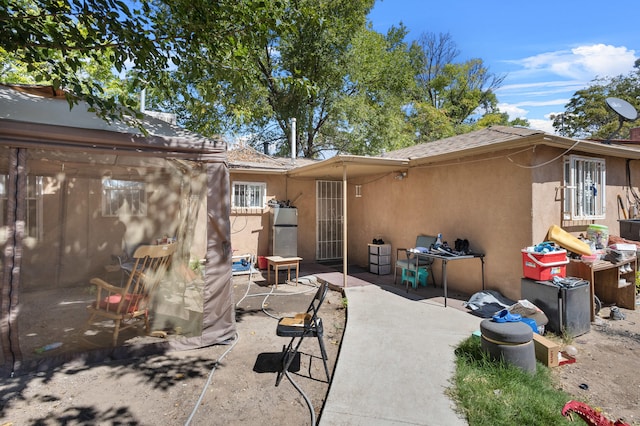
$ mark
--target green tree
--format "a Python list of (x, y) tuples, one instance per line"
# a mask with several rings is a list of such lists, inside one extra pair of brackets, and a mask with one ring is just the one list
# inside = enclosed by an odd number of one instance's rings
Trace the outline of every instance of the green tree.
[[(154, 19), (163, 26), (170, 38), (181, 41), (175, 43), (174, 54), (179, 60), (178, 66), (165, 76), (165, 82), (172, 82), (171, 91), (163, 93), (166, 98), (178, 103), (177, 109), (183, 112), (188, 126), (205, 134), (222, 131), (236, 131), (253, 135), (254, 144), (275, 143), (279, 154), (289, 154), (290, 118), (297, 118), (297, 150), (306, 157), (315, 158), (324, 150), (334, 148), (331, 130), (323, 134), (323, 129), (336, 113), (347, 83), (348, 53), (354, 38), (365, 27), (367, 14), (375, 0), (304, 0), (292, 1), (276, 0), (212, 2), (205, 0), (178, 0), (162, 6)], [(213, 125), (209, 118), (213, 112), (221, 119)], [(265, 8), (257, 9), (253, 4), (261, 4)]]
[(414, 73), (408, 52), (408, 44), (404, 41), (407, 31), (403, 25), (392, 27), (385, 36), (368, 28), (362, 30), (354, 37), (352, 45), (347, 54), (347, 67), (348, 78), (343, 92), (336, 104), (336, 112), (329, 120), (321, 135), (331, 140), (336, 150), (356, 154), (378, 155), (384, 150), (390, 150), (407, 146), (413, 143), (413, 129), (408, 121), (405, 106), (410, 102), (415, 86)]
[[(614, 97), (627, 101), (637, 109), (640, 109), (640, 62), (636, 61), (635, 70), (626, 75), (620, 75), (609, 79), (605, 78), (594, 79), (589, 87), (576, 92), (565, 106), (565, 112), (552, 116), (554, 127), (559, 134), (570, 137), (605, 139), (611, 137), (619, 125), (619, 116), (606, 105), (605, 98)], [(635, 123), (625, 122), (621, 130), (614, 137), (620, 139), (629, 138), (629, 129), (638, 125)]]
[[(497, 113), (497, 99), (494, 92), (503, 82), (504, 77), (492, 74), (481, 59), (477, 58), (461, 62), (455, 62), (460, 53), (449, 33), (442, 34), (424, 33), (413, 45), (411, 50), (416, 69), (417, 90), (415, 96), (416, 106), (414, 120), (434, 118), (434, 123), (415, 124), (421, 129), (419, 133), (420, 141), (434, 140), (454, 134), (463, 133), (473, 129), (474, 115), (492, 114)], [(447, 125), (432, 109), (434, 109), (444, 115), (449, 120)]]
[(146, 17), (151, 11), (146, 0), (133, 3), (137, 9), (131, 10), (125, 2), (116, 0), (92, 0), (76, 1), (54, 0), (3, 0), (0, 10), (0, 46), (3, 50), (3, 76), (9, 79), (17, 77), (19, 70), (24, 69), (36, 83), (51, 83), (56, 89), (64, 88), (71, 106), (81, 98), (85, 100), (104, 118), (121, 118), (125, 115), (122, 105), (131, 109), (126, 113), (131, 113), (136, 104), (136, 99), (122, 95), (122, 91), (106, 91), (103, 77), (113, 78), (104, 73), (113, 74), (113, 70), (119, 73), (129, 70), (129, 81), (134, 88), (150, 78), (149, 70), (166, 69), (167, 57), (161, 43)]

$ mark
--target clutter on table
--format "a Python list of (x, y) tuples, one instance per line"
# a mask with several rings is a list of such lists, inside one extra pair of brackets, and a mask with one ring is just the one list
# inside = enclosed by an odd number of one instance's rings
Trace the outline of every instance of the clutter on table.
[(462, 256), (471, 255), (472, 253), (468, 239), (456, 239), (453, 249), (446, 240), (444, 241), (441, 233), (438, 233), (436, 240), (430, 247), (414, 247), (407, 250), (411, 253), (429, 253), (447, 256)]

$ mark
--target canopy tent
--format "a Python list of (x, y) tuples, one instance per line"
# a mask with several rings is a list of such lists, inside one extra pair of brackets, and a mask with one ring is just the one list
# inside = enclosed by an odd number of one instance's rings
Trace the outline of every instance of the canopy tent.
[[(97, 117), (84, 102), (70, 109), (65, 99), (49, 89), (0, 86), (0, 242), (2, 246), (0, 296), (0, 342), (2, 346), (0, 366), (7, 374), (59, 363), (82, 354), (114, 357), (125, 356), (142, 351), (195, 348), (225, 342), (235, 336), (235, 317), (231, 286), (231, 260), (229, 214), (229, 180), (224, 141), (199, 136), (171, 124), (149, 117), (142, 121), (147, 133), (121, 122), (108, 123)], [(168, 239), (178, 245), (169, 270), (154, 296), (152, 310), (152, 329), (167, 337), (162, 339), (145, 336), (135, 328), (121, 336), (116, 347), (110, 347), (110, 323), (87, 324), (88, 315), (85, 308), (94, 298), (91, 278), (100, 277), (116, 285), (121, 283), (127, 272), (123, 263), (138, 245), (155, 244), (160, 239)]]

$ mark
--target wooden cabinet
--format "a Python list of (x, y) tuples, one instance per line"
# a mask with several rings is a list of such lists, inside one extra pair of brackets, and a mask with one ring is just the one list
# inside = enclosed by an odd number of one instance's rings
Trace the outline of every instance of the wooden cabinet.
[[(615, 263), (603, 260), (599, 260), (592, 263), (573, 260), (567, 266), (567, 276), (579, 277), (590, 282), (592, 300), (594, 294), (598, 297), (603, 304), (614, 304), (619, 307), (634, 310), (636, 305), (635, 300), (635, 280), (637, 263), (635, 257)], [(591, 320), (595, 321), (595, 312), (592, 305), (591, 312)]]
[(391, 273), (391, 244), (368, 244), (369, 250), (369, 272), (380, 275), (386, 275)]

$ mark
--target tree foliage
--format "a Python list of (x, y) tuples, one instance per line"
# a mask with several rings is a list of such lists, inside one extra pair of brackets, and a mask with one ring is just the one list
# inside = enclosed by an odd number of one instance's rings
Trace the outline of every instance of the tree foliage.
[[(178, 65), (167, 77), (173, 84), (174, 97), (188, 115), (189, 126), (207, 135), (218, 126), (253, 135), (256, 144), (275, 143), (280, 154), (289, 154), (290, 118), (296, 118), (298, 147), (301, 154), (307, 157), (316, 157), (322, 150), (332, 148), (331, 132), (323, 133), (325, 125), (336, 113), (337, 105), (344, 93), (348, 57), (353, 38), (365, 26), (367, 14), (374, 0), (300, 0), (296, 1), (260, 0), (261, 8), (251, 6), (253, 2), (220, 1), (213, 4), (206, 0), (180, 0), (160, 5), (156, 19), (176, 42), (174, 53), (180, 60)], [(221, 120), (212, 128), (206, 114), (214, 110)]]
[(601, 78), (594, 79), (589, 87), (576, 92), (565, 106), (565, 112), (552, 116), (553, 126), (559, 134), (570, 137), (602, 139), (607, 139), (612, 136), (618, 139), (624, 139), (629, 138), (629, 128), (637, 127), (637, 123), (625, 122), (618, 135), (613, 135), (619, 124), (619, 116), (606, 105), (605, 98), (614, 97), (622, 99), (628, 102), (638, 110), (640, 106), (640, 64), (636, 62), (635, 70), (626, 75), (620, 75), (609, 79)]
[(460, 53), (450, 35), (425, 34), (415, 43), (407, 43), (407, 30), (402, 24), (381, 35), (367, 26), (367, 16), (375, 0), (128, 0), (1, 0), (3, 7), (0, 11), (0, 79), (5, 82), (48, 83), (67, 90), (70, 105), (82, 97), (104, 118), (124, 118), (138, 108), (135, 93), (145, 88), (150, 108), (175, 112), (181, 125), (207, 136), (220, 133), (249, 135), (256, 146), (270, 144), (282, 156), (290, 153), (291, 118), (297, 119), (297, 153), (309, 158), (321, 157), (325, 151), (371, 154), (462, 133), (484, 125), (508, 124), (508, 117), (498, 110), (494, 91), (502, 82), (502, 78), (491, 74), (481, 59), (456, 62)]
[[(417, 90), (415, 97), (414, 121), (419, 129), (420, 140), (432, 140), (471, 130), (475, 121), (472, 115), (497, 114), (497, 99), (494, 92), (503, 82), (505, 76), (498, 76), (490, 72), (481, 59), (476, 58), (461, 62), (456, 62), (460, 53), (450, 34), (423, 33), (412, 47), (412, 57), (416, 67)], [(441, 113), (446, 119), (435, 113)]]
[(122, 106), (133, 108), (136, 100), (113, 93), (105, 92), (103, 74), (93, 75), (88, 71), (92, 66), (101, 70), (130, 71), (131, 82), (134, 86), (147, 77), (148, 70), (166, 68), (166, 58), (156, 36), (150, 29), (146, 16), (150, 10), (146, 1), (135, 3), (140, 9), (131, 10), (125, 2), (117, 0), (85, 0), (81, 1), (47, 0), (2, 0), (0, 11), (0, 41), (4, 56), (10, 55), (10, 61), (3, 62), (3, 73), (15, 76), (22, 65), (36, 83), (51, 83), (56, 89), (65, 88), (69, 102), (73, 104), (82, 96), (101, 116), (109, 118), (123, 118)]
[(336, 105), (336, 112), (329, 121), (322, 136), (332, 140), (332, 144), (337, 151), (358, 154), (379, 154), (383, 151), (403, 147), (413, 143), (413, 133), (407, 120), (405, 107), (415, 87), (414, 70), (408, 56), (408, 45), (404, 40), (407, 33), (406, 29), (401, 25), (390, 29), (385, 36), (365, 27), (355, 36), (347, 57), (347, 80), (345, 88)]

